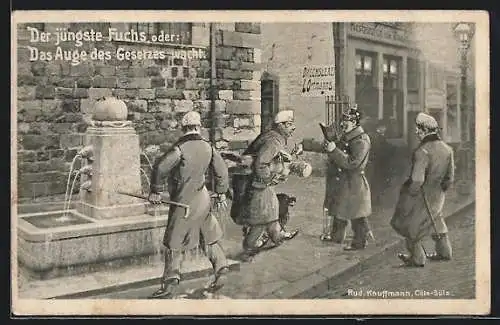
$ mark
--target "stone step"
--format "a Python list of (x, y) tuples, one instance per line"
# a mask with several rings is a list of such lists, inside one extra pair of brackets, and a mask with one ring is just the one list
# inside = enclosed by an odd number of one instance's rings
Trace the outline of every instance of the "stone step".
[[(80, 275), (46, 280), (40, 280), (24, 283), (19, 291), (19, 297), (22, 299), (79, 299), (92, 297), (107, 294), (113, 292), (118, 292), (158, 284), (163, 271), (163, 263), (159, 261), (149, 267), (145, 267), (140, 265), (121, 269), (108, 270)], [(211, 264), (206, 257), (200, 257), (192, 260), (186, 260), (183, 264), (181, 272), (181, 277), (183, 281), (197, 279), (212, 276), (213, 272)], [(228, 259), (229, 268), (233, 271), (240, 271), (240, 262)]]

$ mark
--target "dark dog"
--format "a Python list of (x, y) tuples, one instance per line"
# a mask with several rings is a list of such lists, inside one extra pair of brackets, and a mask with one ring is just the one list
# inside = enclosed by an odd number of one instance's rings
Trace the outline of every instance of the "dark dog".
[[(283, 231), (286, 231), (286, 228), (285, 228), (288, 223), (290, 219), (290, 213), (289, 208), (295, 206), (296, 202), (296, 197), (287, 195), (287, 194), (282, 193), (278, 193), (277, 196), (279, 204), (279, 217), (278, 221)], [(243, 226), (243, 234), (246, 235), (248, 231), (249, 230), (247, 226)], [(267, 241), (267, 235), (264, 235)]]
[(278, 193), (277, 196), (279, 203), (279, 222), (281, 226), (282, 229), (285, 230), (285, 227), (288, 223), (290, 219), (290, 213), (289, 208), (295, 206), (296, 202), (296, 197), (287, 195), (287, 194), (282, 193)]

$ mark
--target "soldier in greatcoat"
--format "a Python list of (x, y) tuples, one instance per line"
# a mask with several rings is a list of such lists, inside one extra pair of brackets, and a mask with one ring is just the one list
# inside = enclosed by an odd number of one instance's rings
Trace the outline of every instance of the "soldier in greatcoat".
[(179, 285), (182, 259), (185, 252), (199, 247), (201, 241), (206, 247), (206, 253), (214, 269), (215, 277), (212, 287), (220, 287), (229, 270), (225, 254), (219, 242), (223, 234), (218, 220), (210, 213), (211, 207), (211, 201), (209, 192), (206, 187), (206, 174), (208, 169), (213, 170), (217, 206), (222, 207), (226, 202), (225, 194), (228, 189), (229, 183), (227, 166), (217, 151), (205, 140), (200, 136), (201, 122), (201, 115), (195, 111), (186, 113), (180, 122), (184, 133), (171, 149), (155, 162), (151, 177), (151, 185), (149, 201), (154, 204), (160, 204), (162, 199), (160, 193), (166, 180), (170, 200), (189, 205), (189, 214), (185, 217), (185, 208), (170, 205), (167, 225), (164, 236), (163, 243), (166, 248), (164, 270), (160, 289), (154, 293), (152, 297), (160, 297), (174, 294)]
[(368, 218), (372, 212), (370, 187), (365, 174), (365, 169), (368, 161), (370, 150), (370, 139), (360, 125), (361, 116), (356, 107), (352, 107), (343, 115), (341, 124), (342, 134), (339, 142), (325, 140), (324, 147), (328, 157), (326, 188), (324, 207), (327, 220), (326, 232), (321, 236), (321, 240), (342, 244), (345, 240), (347, 224), (350, 220), (354, 236), (350, 246), (343, 248), (347, 250), (357, 250), (365, 248), (371, 233)]
[[(446, 192), (454, 180), (454, 157), (452, 148), (441, 140), (438, 132), (439, 128), (437, 121), (430, 115), (423, 113), (419, 113), (416, 118), (416, 133), (420, 143), (413, 153), (411, 173), (407, 181), (403, 184), (391, 223), (392, 227), (401, 235), (405, 237), (408, 254), (399, 254), (398, 257), (403, 261), (405, 266), (420, 267), (424, 266), (427, 258), (434, 260), (449, 260), (452, 256), (452, 248), (447, 234), (448, 230), (442, 214)], [(422, 244), (422, 239), (429, 234), (435, 242), (435, 253), (426, 254)]]
[(278, 245), (285, 241), (293, 238), (297, 234), (297, 230), (290, 232), (284, 231), (279, 223), (279, 202), (274, 187), (278, 184), (286, 180), (286, 174), (283, 173), (281, 160), (291, 156), (285, 152), (286, 141), (292, 134), (295, 129), (293, 110), (282, 110), (276, 114), (273, 126), (270, 130), (260, 134), (249, 146), (243, 154), (253, 156), (253, 162), (251, 166), (251, 175), (242, 198), (239, 202), (238, 212), (240, 216), (240, 223), (245, 226), (243, 246), (244, 250), (243, 259), (250, 260), (266, 242), (261, 239), (267, 235), (274, 244)]

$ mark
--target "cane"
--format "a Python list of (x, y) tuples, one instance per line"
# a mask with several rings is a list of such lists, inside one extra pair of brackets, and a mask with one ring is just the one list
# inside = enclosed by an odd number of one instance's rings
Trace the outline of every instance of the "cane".
[[(190, 210), (190, 209), (189, 205), (188, 205), (173, 201), (165, 200), (161, 199), (161, 203), (181, 207), (185, 209), (185, 214), (182, 218), (188, 218)], [(117, 193), (128, 196), (142, 199), (147, 201), (149, 197), (140, 194), (125, 192), (121, 191), (117, 191)]]

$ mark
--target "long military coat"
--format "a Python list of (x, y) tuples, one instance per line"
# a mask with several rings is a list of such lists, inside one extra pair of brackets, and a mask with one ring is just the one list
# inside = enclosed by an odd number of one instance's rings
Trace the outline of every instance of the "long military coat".
[(328, 209), (328, 215), (348, 220), (363, 217), (368, 217), (372, 212), (370, 188), (365, 173), (365, 169), (368, 161), (370, 149), (370, 138), (364, 131), (362, 127), (359, 126), (348, 133), (343, 135), (333, 152), (328, 153), (326, 185), (324, 208)]
[(414, 149), (411, 174), (408, 180), (402, 186), (394, 214), (391, 220), (391, 226), (401, 235), (411, 240), (419, 240), (430, 233), (447, 233), (447, 228), (442, 215), (442, 211), (445, 200), (445, 193), (454, 180), (454, 158), (452, 148), (444, 142), (440, 140), (437, 134), (431, 134), (424, 138), (418, 148)]
[(247, 180), (237, 179), (243, 186), (232, 183), (236, 193), (231, 213), (234, 221), (241, 225), (264, 225), (278, 220), (279, 212), (279, 204), (274, 187), (279, 182), (280, 170), (276, 165), (280, 163), (280, 158), (281, 152), (285, 149), (286, 141), (285, 137), (276, 130), (272, 129), (261, 134), (252, 142), (244, 153), (244, 155), (250, 155), (254, 157), (250, 175), (246, 176)]
[(185, 209), (171, 205), (169, 211), (169, 216), (164, 238), (164, 245), (173, 250), (188, 250), (197, 247), (200, 243), (200, 233), (203, 237), (203, 242), (209, 244), (217, 242), (222, 236), (222, 230), (216, 218), (210, 214), (211, 202), (209, 193), (205, 185), (207, 169), (211, 168), (215, 177), (215, 193), (226, 193), (228, 189), (228, 171), (225, 162), (217, 151), (197, 133), (193, 133), (185, 135), (166, 153), (155, 162), (151, 178), (151, 192), (162, 192), (166, 180), (170, 200), (189, 205), (190, 211), (188, 216), (184, 219)]

